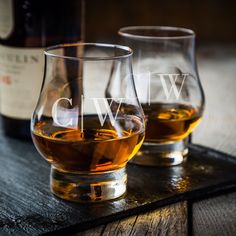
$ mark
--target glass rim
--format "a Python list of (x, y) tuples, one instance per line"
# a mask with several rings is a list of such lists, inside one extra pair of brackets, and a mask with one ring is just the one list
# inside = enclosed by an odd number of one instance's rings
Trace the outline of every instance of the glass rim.
[[(78, 60), (94, 61), (107, 60), (114, 60), (126, 58), (127, 58), (133, 55), (133, 50), (129, 47), (121, 45), (116, 44), (102, 43), (91, 43), (79, 42), (81, 43), (77, 43), (59, 44), (47, 47), (44, 51), (44, 55), (52, 57), (67, 59), (79, 61)], [(112, 56), (71, 56), (61, 55), (54, 53), (50, 52), (53, 50), (72, 47), (82, 47), (84, 46), (93, 46), (101, 48), (106, 48), (115, 49), (117, 48), (125, 52), (124, 55)]]
[[(138, 39), (149, 39), (168, 40), (172, 40), (183, 39), (194, 38), (196, 35), (194, 31), (190, 29), (182, 27), (162, 26), (126, 26), (128, 27), (123, 27), (119, 29), (118, 34), (121, 36)], [(187, 35), (163, 36), (158, 36), (144, 35), (131, 32), (134, 30), (156, 30), (170, 32), (179, 32), (184, 33)]]

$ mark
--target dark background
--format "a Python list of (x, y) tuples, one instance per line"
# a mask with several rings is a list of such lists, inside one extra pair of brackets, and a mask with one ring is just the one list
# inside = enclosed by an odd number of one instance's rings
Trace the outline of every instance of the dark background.
[(140, 0), (85, 0), (86, 4), (86, 16), (85, 20), (86, 30), (86, 41), (108, 42), (115, 42), (117, 39), (117, 30), (123, 26), (136, 25), (163, 25), (184, 27), (193, 29), (197, 34), (198, 43), (212, 43), (235, 44), (236, 40), (236, 1), (224, 0), (191, 0)]

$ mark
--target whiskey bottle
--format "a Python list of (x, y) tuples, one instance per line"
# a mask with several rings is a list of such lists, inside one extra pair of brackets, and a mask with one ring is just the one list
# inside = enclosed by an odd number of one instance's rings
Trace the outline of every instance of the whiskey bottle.
[(84, 35), (83, 28), (84, 4), (83, 0), (52, 0), (48, 1), (44, 0), (37, 1), (31, 0), (0, 0), (0, 109), (2, 120), (2, 129), (6, 135), (17, 138), (26, 139), (30, 139), (30, 121), (31, 115), (36, 105), (40, 91), (43, 78), (44, 58), (43, 52), (45, 47), (57, 44), (77, 42), (82, 41)]

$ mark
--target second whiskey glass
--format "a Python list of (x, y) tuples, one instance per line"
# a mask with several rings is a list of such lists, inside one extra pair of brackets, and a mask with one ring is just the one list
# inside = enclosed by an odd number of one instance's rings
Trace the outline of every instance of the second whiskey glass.
[(31, 122), (31, 129), (33, 141), (38, 151), (51, 165), (51, 191), (59, 197), (72, 201), (85, 202), (102, 201), (117, 198), (126, 192), (127, 175), (125, 169), (127, 163), (138, 151), (144, 139), (144, 117), (142, 109), (138, 101), (134, 85), (131, 62), (132, 51), (127, 47), (117, 45), (81, 43), (55, 46), (48, 49), (45, 53), (46, 59), (44, 79), (41, 94)]
[(145, 140), (143, 145), (140, 151), (132, 161), (138, 164), (160, 166), (170, 166), (182, 163), (187, 155), (188, 151), (187, 145), (188, 141), (188, 136), (200, 121), (203, 113), (204, 105), (204, 95), (198, 74), (195, 56), (195, 33), (191, 30), (183, 28), (156, 26), (133, 26), (120, 29), (118, 34), (121, 36), (122, 44), (129, 46), (134, 50), (133, 64), (135, 83), (139, 99), (145, 114), (147, 122)]

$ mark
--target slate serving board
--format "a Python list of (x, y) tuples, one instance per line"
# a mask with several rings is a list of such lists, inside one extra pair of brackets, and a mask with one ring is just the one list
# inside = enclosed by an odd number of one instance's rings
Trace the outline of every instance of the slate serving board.
[(67, 202), (54, 197), (50, 192), (49, 187), (49, 164), (41, 158), (31, 142), (25, 142), (3, 137), (4, 136), (0, 135), (0, 235), (10, 234), (13, 235), (29, 235), (71, 233), (89, 228), (103, 223), (107, 223), (127, 216), (154, 209), (161, 206), (182, 200), (198, 198), (198, 197), (236, 187), (236, 158), (201, 146), (194, 145), (190, 145), (190, 155), (187, 162), (180, 166), (168, 168), (142, 167), (130, 164), (128, 166), (128, 192), (125, 197), (114, 201), (100, 203), (86, 204), (79, 204)]

